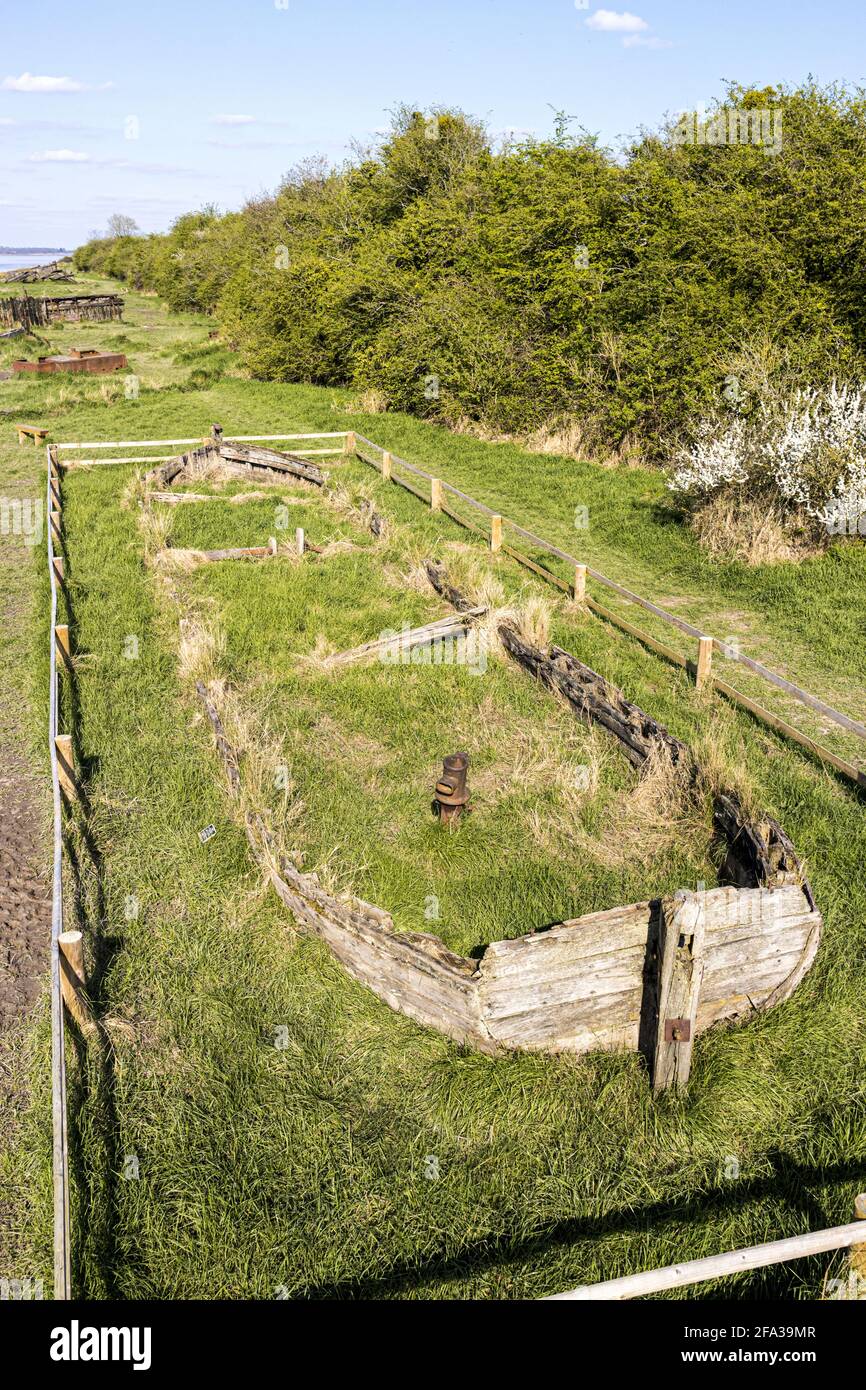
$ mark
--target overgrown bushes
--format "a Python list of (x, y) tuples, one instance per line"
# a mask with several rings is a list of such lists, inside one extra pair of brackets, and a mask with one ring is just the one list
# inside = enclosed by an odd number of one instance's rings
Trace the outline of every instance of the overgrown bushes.
[(468, 420), (498, 431), (562, 430), (578, 419), (587, 445), (611, 451), (633, 442), (651, 457), (670, 457), (671, 439), (723, 405), (728, 381), (760, 353), (763, 380), (775, 392), (792, 379), (806, 388), (866, 376), (866, 252), (863, 248), (866, 112), (863, 92), (807, 85), (795, 90), (729, 88), (724, 101), (736, 110), (773, 108), (783, 119), (781, 144), (682, 145), (669, 129), (647, 134), (617, 159), (584, 133), (572, 137), (561, 118), (551, 139), (517, 141), (494, 152), (482, 127), (459, 112), (399, 110), (383, 145), (337, 171), (313, 161), (293, 171), (275, 194), (221, 217), (212, 207), (180, 218), (166, 236), (93, 241), (76, 252), (76, 263), (156, 290), (173, 308), (211, 311), (253, 375), (269, 379), (351, 384), (398, 408), (452, 423)]
[[(834, 381), (827, 389), (803, 388), (786, 400), (765, 396), (752, 414), (702, 421), (690, 449), (683, 449), (669, 483), (671, 490), (699, 509), (710, 500), (728, 499), (745, 519), (750, 507), (759, 506), (778, 519), (783, 530), (799, 530), (807, 540), (818, 541), (834, 535), (866, 535), (866, 387), (840, 386)], [(720, 520), (718, 506), (711, 515)]]

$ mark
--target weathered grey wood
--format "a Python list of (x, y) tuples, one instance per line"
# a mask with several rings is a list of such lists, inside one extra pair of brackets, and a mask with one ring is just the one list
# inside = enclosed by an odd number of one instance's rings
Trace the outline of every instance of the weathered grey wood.
[(321, 487), (325, 481), (325, 475), (319, 467), (296, 455), (259, 446), (222, 442), (219, 449), (220, 457), (230, 461), (246, 464), (253, 468), (262, 468), (299, 477)]
[[(193, 554), (203, 562), (214, 562), (237, 559), (260, 559), (272, 557), (275, 553), (271, 545), (262, 547), (230, 548), (217, 550), (185, 552), (182, 548), (177, 548), (175, 554)], [(168, 547), (168, 552), (170, 553), (176, 548)]]
[(653, 1087), (656, 1092), (672, 1087), (683, 1088), (687, 1085), (696, 1026), (697, 1007), (704, 971), (704, 907), (701, 895), (681, 889), (673, 898), (663, 902), (660, 927), (658, 997), (653, 1075)]
[(389, 634), (350, 650), (335, 654), (325, 659), (322, 664), (328, 669), (354, 664), (391, 652), (399, 656), (420, 646), (428, 645), (434, 641), (456, 637), (468, 631), (469, 625), (465, 620), (483, 615), (487, 611), (482, 606), (467, 610), (463, 619), (450, 616), (411, 630)]
[[(615, 1046), (637, 1049), (642, 1011), (655, 1005), (654, 974), (645, 979), (648, 956), (656, 946), (653, 936), (654, 904), (645, 902), (598, 913), (520, 938), (490, 943), (480, 960), (479, 975), (482, 1013), (491, 1035), (508, 1047), (578, 1051)], [(774, 990), (785, 984), (820, 921), (799, 887), (774, 890), (716, 888), (696, 896), (704, 903), (704, 977), (696, 1033), (724, 1018), (755, 1013)], [(753, 925), (745, 927), (739, 922), (742, 915)], [(645, 988), (654, 992), (645, 1000)]]
[[(686, 895), (667, 907), (671, 917), (662, 930), (660, 904), (646, 901), (595, 913), (519, 938), (490, 943), (478, 962), (452, 953), (439, 938), (425, 933), (398, 933), (388, 912), (353, 897), (337, 897), (323, 889), (314, 874), (301, 874), (279, 851), (263, 817), (250, 811), (245, 819), (251, 850), (300, 927), (320, 937), (350, 974), (394, 1009), (461, 1042), (487, 1052), (507, 1049), (554, 1052), (642, 1048), (648, 1009), (655, 1007), (657, 1018), (689, 1017), (692, 1036), (722, 1019), (743, 1017), (787, 997), (811, 962), (821, 921), (800, 885), (785, 884), (777, 888), (723, 887)], [(196, 687), (206, 706), (235, 796), (240, 794), (240, 765), (203, 685)], [(659, 1076), (681, 1085), (688, 1072), (688, 1057), (660, 1047)], [(661, 959), (667, 960), (660, 995), (653, 965), (663, 936)], [(686, 961), (677, 959), (681, 934), (693, 942)]]
[(226, 738), (224, 729), (218, 712), (215, 706), (208, 696), (206, 688), (202, 681), (196, 681), (196, 690), (205, 707), (206, 712), (213, 729), (217, 747), (222, 757), (229, 779), (230, 790), (233, 796), (238, 796), (240, 789), (240, 775), (238, 757)]
[(5, 283), (28, 283), (44, 281), (69, 282), (73, 280), (72, 263), (69, 258), (62, 258), (53, 262), (12, 270), (8, 270), (0, 274), (0, 280)]
[(571, 1291), (552, 1296), (545, 1301), (581, 1300), (586, 1301), (624, 1300), (658, 1293), (668, 1289), (685, 1287), (737, 1273), (857, 1245), (862, 1238), (862, 1230), (856, 1221), (846, 1226), (827, 1229), (682, 1263), (617, 1279), (579, 1287)]
[(425, 564), (425, 569), (431, 583), (436, 591), (459, 612), (468, 612), (473, 606), (470, 600), (465, 596), (449, 582), (443, 567), (428, 560)]
[(10, 326), (18, 325), (28, 329), (47, 326), (58, 321), (107, 321), (121, 318), (124, 302), (121, 297), (114, 295), (25, 297), (0, 298), (0, 323)]

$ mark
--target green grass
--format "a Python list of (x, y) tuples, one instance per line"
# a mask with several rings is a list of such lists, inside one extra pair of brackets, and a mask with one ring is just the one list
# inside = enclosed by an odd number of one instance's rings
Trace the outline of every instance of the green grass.
[[(69, 475), (64, 485), (71, 623), (78, 665), (65, 697), (92, 806), (86, 840), (79, 826), (70, 892), (88, 932), (93, 988), (105, 1033), (71, 1069), (74, 1282), (80, 1297), (192, 1297), (357, 1296), (448, 1299), (526, 1297), (848, 1220), (865, 1160), (863, 992), (866, 834), (861, 797), (782, 740), (721, 702), (696, 694), (684, 675), (596, 620), (560, 608), (553, 635), (681, 737), (747, 774), (755, 798), (782, 821), (807, 863), (826, 929), (815, 966), (787, 1004), (743, 1027), (712, 1030), (697, 1042), (688, 1099), (652, 1099), (636, 1056), (483, 1058), (397, 1015), (348, 977), (319, 942), (298, 937), (272, 892), (263, 892), (223, 790), (206, 723), (176, 674), (176, 631), (143, 564), (135, 510), (119, 507), (127, 469)], [(754, 655), (789, 653), (794, 675), (850, 691), (862, 677), (862, 558), (852, 546), (778, 576), (709, 566), (690, 538), (657, 512), (662, 487), (652, 474), (614, 473), (460, 438), (401, 417), (346, 415), (346, 393), (230, 380), (199, 393), (168, 385), (131, 400), (82, 399), (48, 407), (55, 438), (125, 438), (204, 434), (214, 419), (238, 434), (355, 426), (562, 542), (575, 504), (590, 504), (591, 530), (578, 538), (588, 559), (650, 594), (688, 595), (680, 614), (742, 612), (762, 642)], [(370, 622), (392, 615), (395, 591), (376, 587), (369, 547), (289, 571), (310, 616), (302, 631), (281, 562), (200, 569), (187, 582), (225, 623), (227, 669), (278, 732), (308, 728), (325, 713), (341, 727), (384, 746), (411, 788), (380, 813), (413, 824), (413, 892), (402, 895), (389, 850), (357, 869), (408, 924), (485, 939), (481, 897), (463, 847), (483, 829), (483, 810), (456, 839), (462, 893), (475, 894), (473, 916), (422, 922), (418, 865), (439, 845), (416, 800), (453, 730), (445, 721), (457, 700), (471, 733), (472, 677), (395, 684), (379, 669), (298, 684), (290, 658), (330, 628), (335, 642), (365, 640)], [(347, 867), (363, 842), (350, 779), (341, 805), (329, 805), (320, 764), (291, 763), (310, 800), (307, 853), (312, 861), (340, 842)], [(820, 1257), (703, 1287), (700, 1297), (813, 1297), (844, 1260)], [(269, 503), (176, 507), (173, 523), (187, 544), (271, 535)], [(466, 535), (357, 463), (349, 469), (424, 549)], [(526, 677), (497, 671), (497, 707), (524, 721), (563, 718)], [(568, 886), (532, 881), (521, 904), (509, 879), (497, 931), (508, 932), (535, 909), (568, 903)], [(311, 507), (289, 509), (317, 542), (345, 534), (345, 523)], [(603, 878), (578, 883), (574, 904), (641, 896)], [(32, 1127), (13, 1162), (45, 1166), (45, 1128)], [(42, 1259), (51, 1239), (45, 1181), (32, 1247)], [(492, 562), (509, 593), (533, 583), (503, 557)], [(364, 607), (334, 614), (331, 592), (350, 597), (364, 578)], [(173, 319), (162, 332), (202, 342), (202, 328)], [(412, 620), (430, 601), (412, 593), (397, 605)], [(39, 416), (41, 382), (20, 403)], [(140, 637), (138, 661), (123, 657), (128, 635)], [(139, 1179), (122, 1177), (130, 1155), (138, 1159)], [(202, 846), (197, 831), (212, 822), (218, 835)], [(129, 295), (132, 334), (141, 297)], [(613, 768), (603, 794), (618, 794)]]
[[(400, 582), (419, 535), (404, 527), (386, 547), (372, 547), (362, 531), (334, 525), (327, 503), (317, 500), (292, 510), (292, 519), (322, 539), (349, 539), (358, 548), (296, 563), (223, 563), (199, 569), (188, 587), (197, 608), (219, 623), (227, 643), (218, 671), (232, 682), (255, 721), (267, 762), (264, 782), (273, 824), (285, 821), (284, 840), (306, 865), (392, 912), (398, 929), (435, 930), (452, 949), (469, 954), (492, 939), (518, 935), (567, 918), (672, 891), (683, 883), (716, 881), (709, 854), (711, 812), (704, 804), (685, 834), (671, 837), (658, 828), (648, 844), (634, 843), (634, 860), (606, 865), (612, 835), (623, 834), (637, 780), (624, 761), (519, 670), (496, 658), (492, 642), (470, 651), (464, 664), (417, 661), (390, 665), (375, 661), (326, 673), (303, 664), (321, 639), (330, 651), (344, 651), (387, 633), (422, 625), (450, 612), (429, 586), (419, 592)], [(174, 509), (171, 544), (198, 549), (261, 543), (273, 527), (274, 504), (262, 501), (236, 507), (206, 503)], [(456, 832), (445, 836), (430, 812), (431, 793), (445, 754), (462, 749), (470, 752), (474, 810)], [(274, 786), (280, 765), (291, 779), (291, 795)], [(466, 554), (444, 550), (431, 535), (429, 547), (454, 562)], [(78, 478), (75, 489), (87, 490), (91, 481)], [(581, 777), (599, 782), (581, 791)]]

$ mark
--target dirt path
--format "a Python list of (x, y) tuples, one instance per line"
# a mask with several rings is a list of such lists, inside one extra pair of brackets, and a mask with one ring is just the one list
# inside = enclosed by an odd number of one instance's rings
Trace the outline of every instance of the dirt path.
[(4, 447), (0, 453), (0, 503), (6, 502), (0, 521), (0, 1039), (10, 1024), (35, 1004), (47, 966), (50, 934), (50, 891), (45, 820), (45, 780), (42, 770), (29, 765), (27, 751), (32, 733), (28, 717), (35, 567), (42, 555), (41, 547), (27, 542), (11, 502), (30, 500), (33, 505), (41, 497), (43, 452)]
[[(0, 445), (0, 1171), (13, 1146), (19, 1118), (30, 1103), (24, 1061), (28, 1016), (43, 995), (47, 984), (51, 922), (49, 792), (46, 772), (30, 758), (35, 724), (31, 709), (36, 567), (45, 556), (41, 545), (26, 544), (16, 529), (11, 501), (41, 497), (43, 451), (25, 451), (3, 441)], [(0, 1274), (20, 1275), (22, 1267), (21, 1225), (29, 1194), (8, 1175), (0, 1190)]]
[(0, 746), (0, 930), (0, 1047), (6, 1027), (33, 1006), (39, 995), (48, 965), (51, 917), (50, 886), (33, 775), (11, 746)]

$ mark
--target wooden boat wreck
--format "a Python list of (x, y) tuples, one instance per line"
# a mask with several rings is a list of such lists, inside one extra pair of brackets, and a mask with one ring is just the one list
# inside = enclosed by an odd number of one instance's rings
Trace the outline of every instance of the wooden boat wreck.
[[(357, 898), (325, 891), (315, 873), (303, 873), (280, 852), (261, 813), (246, 811), (245, 827), (252, 854), (301, 929), (322, 939), (348, 972), (393, 1009), (465, 1045), (493, 1055), (508, 1050), (556, 1053), (622, 1049), (644, 1054), (657, 1090), (687, 1083), (694, 1039), (711, 1026), (745, 1020), (788, 999), (814, 962), (823, 923), (790, 838), (773, 817), (751, 818), (734, 792), (715, 797), (713, 827), (723, 846), (722, 886), (611, 908), (488, 945), (478, 959), (459, 956), (433, 934), (397, 931), (389, 912)], [(579, 718), (605, 727), (636, 769), (660, 750), (676, 764), (693, 767), (689, 748), (577, 658), (555, 645), (545, 652), (533, 646), (507, 621), (500, 622), (497, 635), (511, 657), (541, 683), (567, 700)], [(201, 683), (196, 688), (205, 706), (227, 774), (230, 794), (240, 797), (242, 778), (238, 753), (227, 740), (217, 707)], [(208, 456), (255, 452), (215, 442), (148, 475), (162, 486), (192, 475)], [(471, 626), (481, 611), (452, 586), (440, 567), (428, 561), (427, 572), (432, 586)], [(298, 472), (296, 461), (262, 450), (270, 458), (235, 459), (242, 466)]]
[(124, 305), (123, 298), (114, 294), (97, 295), (29, 296), (0, 298), (0, 325), (8, 327), (24, 327), (28, 332), (34, 328), (45, 327), (57, 322), (101, 322), (121, 319)]

